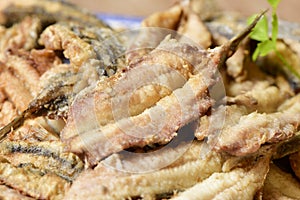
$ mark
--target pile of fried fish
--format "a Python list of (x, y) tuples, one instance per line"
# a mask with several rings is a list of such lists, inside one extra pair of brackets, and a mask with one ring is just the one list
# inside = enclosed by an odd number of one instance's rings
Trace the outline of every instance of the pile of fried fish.
[[(250, 58), (258, 42), (247, 38), (258, 19), (248, 26), (243, 17), (221, 11), (213, 1), (197, 0), (179, 2), (168, 9), (149, 16), (141, 24), (141, 32), (112, 28), (87, 11), (65, 2), (46, 0), (11, 0), (1, 4), (0, 33), (0, 199), (207, 199), (300, 199), (300, 107), (299, 80), (295, 74), (300, 72), (300, 42), (292, 37), (278, 37), (277, 49), (291, 64), (293, 72), (273, 53), (254, 61)], [(133, 33), (137, 35), (134, 40), (126, 38)]]

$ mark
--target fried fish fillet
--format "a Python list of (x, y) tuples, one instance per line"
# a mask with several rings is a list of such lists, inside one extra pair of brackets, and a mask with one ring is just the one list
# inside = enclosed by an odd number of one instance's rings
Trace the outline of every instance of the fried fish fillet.
[(184, 199), (195, 200), (199, 199), (208, 200), (214, 200), (221, 199), (219, 200), (240, 199), (245, 199), (252, 200), (258, 190), (262, 188), (265, 179), (269, 168), (269, 158), (265, 157), (259, 160), (254, 166), (250, 166), (243, 168), (236, 168), (231, 171), (226, 173), (222, 172), (212, 174), (210, 177), (181, 193), (177, 196), (171, 199), (178, 200), (186, 200)]
[(211, 115), (207, 115), (203, 116), (200, 120), (199, 126), (194, 135), (199, 139), (203, 139), (211, 134), (214, 135), (221, 134), (222, 131), (239, 123), (241, 117), (244, 117), (249, 114), (253, 112), (264, 113), (274, 113), (287, 99), (294, 95), (287, 88), (282, 86), (280, 87), (279, 83), (285, 84), (281, 81), (275, 85), (275, 83), (271, 84), (271, 82), (259, 79), (254, 81), (250, 80), (245, 80), (249, 85), (239, 89), (243, 91), (243, 92), (232, 97), (228, 96), (226, 98), (227, 102), (226, 106), (221, 105), (213, 111)]
[(228, 97), (227, 100), (228, 104), (235, 104), (242, 105), (246, 106), (249, 110), (250, 111), (256, 111), (260, 113), (270, 113), (275, 112), (282, 103), (291, 96), (288, 91), (282, 89), (277, 85), (269, 83), (271, 82), (265, 81), (257, 81), (254, 85), (250, 90), (247, 90), (247, 88), (244, 88), (243, 94), (239, 94), (233, 97)]
[(61, 199), (64, 193), (70, 185), (67, 181), (55, 175), (50, 173), (46, 174), (41, 173), (28, 166), (15, 167), (8, 163), (2, 161), (0, 164), (0, 180), (6, 185), (10, 187), (20, 191), (25, 194), (32, 197), (42, 199)]
[(12, 73), (7, 70), (6, 70), (0, 74), (0, 82), (5, 92), (12, 102), (14, 102), (14, 106), (16, 107), (18, 111), (24, 111), (28, 107), (30, 103), (33, 99), (33, 97), (30, 92), (23, 84), (21, 80), (14, 76), (13, 75)]
[[(75, 152), (80, 154), (84, 152), (88, 155), (90, 162), (94, 164), (98, 161), (111, 154), (130, 147), (137, 146), (143, 147), (148, 144), (159, 143), (164, 144), (170, 141), (176, 134), (174, 134), (179, 128), (190, 122), (200, 114), (204, 114), (211, 105), (211, 100), (202, 96), (208, 86), (200, 80), (204, 77), (202, 77), (201, 75), (196, 78), (191, 78), (187, 83), (186, 87), (177, 90), (169, 96), (162, 98), (155, 106), (148, 109), (136, 116), (119, 120), (117, 123), (104, 126), (102, 128), (85, 132), (70, 139), (64, 140), (71, 152)], [(133, 127), (131, 122), (141, 125), (145, 124), (146, 126), (150, 121), (150, 115), (153, 122), (160, 123), (160, 115), (165, 115), (165, 124), (163, 124), (162, 130), (158, 130), (152, 128), (152, 125), (147, 129), (136, 131), (136, 127)], [(187, 99), (186, 95), (184, 99), (179, 100), (187, 103), (183, 105), (189, 104), (193, 106), (185, 107), (183, 111), (178, 101), (177, 103), (177, 98), (180, 98), (184, 94), (191, 94)], [(194, 91), (197, 96), (192, 95)], [(178, 116), (182, 116), (182, 118), (178, 118)], [(166, 111), (165, 114), (161, 111)]]
[(189, 8), (185, 7), (184, 6), (184, 11), (178, 29), (177, 28), (178, 33), (183, 35), (183, 36), (188, 38), (199, 45), (204, 49), (205, 49), (209, 48), (212, 44), (212, 38), (211, 34), (206, 26), (199, 16)]
[[(207, 155), (201, 158), (200, 156), (201, 148), (197, 148), (201, 143), (194, 145), (192, 145), (190, 150), (187, 150), (187, 155), (191, 153), (190, 151), (195, 153), (189, 156), (191, 159), (184, 160), (184, 158), (180, 158), (173, 166), (167, 167), (157, 171), (156, 170), (145, 173), (131, 173), (114, 169), (110, 166), (105, 165), (105, 163), (101, 163), (93, 170), (88, 170), (82, 173), (74, 182), (70, 189), (66, 194), (65, 199), (81, 199), (85, 198), (98, 199), (124, 199), (134, 197), (141, 197), (158, 194), (171, 193), (175, 190), (179, 190), (190, 187), (198, 182), (199, 182), (210, 176), (212, 173), (220, 171), (224, 161), (221, 155), (213, 152), (208, 153)], [(157, 156), (166, 159), (164, 154)], [(138, 158), (133, 160), (137, 162), (142, 161)], [(151, 164), (151, 160), (147, 161)]]
[(190, 7), (189, 9), (189, 4), (179, 3), (165, 11), (154, 13), (142, 21), (142, 26), (147, 27), (158, 27), (170, 29), (175, 30), (182, 36), (188, 38), (205, 49), (211, 46), (212, 42), (211, 34), (210, 33), (201, 19), (199, 15), (194, 12)]
[(181, 5), (176, 5), (163, 12), (158, 12), (153, 14), (149, 16), (142, 22), (142, 26), (147, 27), (157, 27), (166, 28), (174, 30), (177, 28), (180, 22), (181, 17), (183, 10)]
[(1, 110), (0, 115), (1, 127), (3, 127), (12, 120), (18, 115), (18, 111), (17, 110), (14, 106), (10, 101), (6, 101), (1, 104)]
[[(299, 102), (295, 102), (292, 106), (285, 110), (268, 114), (264, 113), (259, 113), (255, 112), (245, 115), (240, 118), (238, 123), (232, 126), (226, 128), (219, 134), (211, 137), (208, 142), (212, 145), (214, 149), (223, 151), (227, 152), (231, 154), (240, 156), (249, 154), (254, 152), (258, 150), (262, 144), (267, 143), (277, 143), (292, 137), (299, 131), (300, 125), (300, 117), (299, 112), (300, 106)], [(298, 95), (286, 101), (283, 105), (279, 107), (287, 107), (291, 101), (293, 102), (297, 99), (299, 99), (299, 95)]]
[(0, 198), (4, 200), (32, 200), (35, 199), (24, 195), (20, 192), (9, 187), (4, 185), (0, 185)]

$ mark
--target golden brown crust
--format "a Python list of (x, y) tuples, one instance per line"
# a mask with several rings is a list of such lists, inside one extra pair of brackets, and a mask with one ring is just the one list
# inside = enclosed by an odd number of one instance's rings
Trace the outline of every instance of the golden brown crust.
[(9, 101), (5, 101), (1, 104), (0, 121), (1, 127), (2, 127), (8, 123), (12, 120), (17, 116), (18, 112), (14, 105), (14, 104)]
[(31, 17), (27, 16), (19, 23), (8, 29), (7, 28), (3, 34), (2, 32), (2, 36), (0, 40), (1, 57), (5, 52), (6, 50), (13, 49), (24, 49), (29, 50), (37, 46), (37, 40), (39, 36), (39, 32), (41, 31), (41, 23), (39, 19), (35, 17)]
[(182, 12), (182, 7), (179, 5), (175, 5), (166, 11), (155, 13), (146, 18), (142, 23), (142, 26), (147, 27), (157, 27), (166, 28), (170, 29), (175, 30), (180, 22), (180, 20)]
[(30, 167), (24, 167), (22, 168), (14, 167), (10, 164), (1, 162), (0, 165), (0, 180), (6, 185), (19, 190), (28, 195), (35, 198), (45, 199), (54, 198), (61, 198), (66, 190), (69, 186), (68, 182), (52, 174), (48, 174), (42, 175), (37, 172), (34, 172), (34, 169), (30, 170)]
[(26, 196), (19, 191), (16, 190), (9, 187), (5, 185), (0, 185), (0, 198), (4, 200), (33, 200), (35, 199), (28, 196)]
[(17, 78), (10, 72), (6, 70), (0, 74), (0, 83), (8, 97), (16, 108), (20, 111), (24, 111), (28, 106), (31, 101), (32, 101), (33, 97), (30, 92), (24, 85), (21, 80)]
[(64, 54), (66, 58), (70, 59), (70, 62), (76, 66), (79, 67), (85, 62), (89, 59), (94, 58), (96, 58), (96, 55), (91, 45), (90, 45), (82, 40), (76, 35), (66, 27), (56, 24), (58, 25), (53, 25), (47, 28), (41, 35), (39, 41), (40, 44), (45, 45), (46, 49), (55, 50), (64, 50)]

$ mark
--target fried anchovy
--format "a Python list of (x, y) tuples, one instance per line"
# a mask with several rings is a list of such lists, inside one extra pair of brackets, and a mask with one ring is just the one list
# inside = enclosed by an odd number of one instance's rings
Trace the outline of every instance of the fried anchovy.
[(7, 51), (9, 52), (16, 49), (22, 49), (29, 50), (37, 46), (37, 40), (41, 31), (41, 20), (35, 17), (24, 17), (24, 19), (18, 23), (14, 24), (12, 27), (5, 29), (5, 33), (1, 34), (0, 45), (1, 54), (1, 59), (4, 59), (8, 56), (4, 53)]
[[(239, 106), (235, 105), (225, 106), (221, 105), (221, 106), (217, 108), (214, 112), (214, 115), (204, 115), (204, 116), (200, 118), (198, 127), (197, 128), (195, 132), (195, 136), (198, 140), (202, 140), (208, 136), (212, 133), (217, 133), (221, 131), (223, 127), (223, 124), (226, 124), (226, 126), (231, 126), (238, 122), (238, 121), (242, 115), (248, 114), (247, 108), (243, 106)], [(223, 122), (225, 123), (220, 123)]]
[(34, 200), (34, 198), (33, 198), (26, 196), (19, 191), (4, 185), (0, 185), (0, 199), (5, 200)]
[[(186, 82), (183, 87), (174, 90), (172, 94), (161, 99), (152, 107), (149, 108), (138, 115), (121, 119), (115, 123), (111, 123), (95, 129), (90, 129), (86, 124), (86, 129), (83, 133), (67, 139), (64, 141), (67, 145), (69, 151), (87, 155), (90, 163), (95, 164), (100, 160), (109, 155), (127, 148), (137, 146), (142, 147), (146, 145), (155, 143), (166, 144), (176, 136), (176, 131), (180, 128), (192, 121), (205, 114), (212, 104), (212, 100), (207, 93), (209, 87), (215, 84), (216, 80), (216, 71), (223, 65), (227, 58), (231, 56), (237, 48), (241, 40), (248, 35), (259, 19), (257, 16), (256, 21), (248, 27), (241, 34), (234, 38), (228, 43), (222, 46), (209, 51), (192, 48), (195, 52), (191, 55), (198, 55), (201, 59), (190, 61), (194, 66), (196, 70), (200, 70)], [(138, 124), (144, 126), (141, 130), (133, 124)], [(164, 116), (162, 124), (161, 117)], [(151, 121), (150, 126), (148, 121)]]
[(256, 192), (262, 187), (268, 171), (269, 169), (269, 160), (267, 157), (263, 157), (253, 166), (242, 168), (237, 168), (229, 172), (215, 173), (208, 178), (192, 187), (181, 193), (176, 197), (171, 199), (178, 200), (186, 200), (184, 199), (195, 200), (199, 199), (208, 200), (216, 200), (220, 199), (225, 200), (240, 198), (245, 199), (252, 200)]
[[(93, 170), (88, 170), (82, 173), (73, 183), (70, 189), (66, 194), (65, 199), (83, 199), (94, 195), (98, 199), (126, 199), (132, 197), (143, 197), (146, 195), (151, 195), (167, 193), (188, 188), (210, 176), (213, 172), (220, 172), (224, 161), (221, 155), (211, 151), (200, 159), (199, 155), (202, 150), (202, 143), (198, 142), (197, 144), (193, 144), (182, 157), (171, 166), (158, 170), (151, 171), (147, 173), (129, 173), (125, 171), (119, 171), (123, 168), (117, 170), (113, 169), (105, 164), (101, 163)], [(134, 157), (133, 160), (135, 163), (152, 165), (151, 157), (148, 161), (142, 157)], [(167, 159), (165, 152), (161, 155), (157, 154), (154, 158), (158, 161)], [(191, 159), (184, 159), (186, 154)]]
[[(242, 94), (238, 94), (233, 97), (227, 97), (227, 105), (218, 107), (215, 111), (214, 115), (205, 115), (200, 119), (200, 123), (198, 129), (195, 133), (195, 135), (200, 141), (206, 137), (211, 137), (208, 135), (217, 135), (228, 128), (230, 128), (238, 124), (241, 119), (253, 112), (264, 113), (270, 113), (276, 111), (280, 104), (281, 104), (285, 101), (288, 94), (285, 90), (281, 90), (276, 86), (272, 85), (265, 81), (255, 81), (255, 86), (249, 90), (244, 91)], [(224, 121), (224, 124), (219, 122)], [(250, 83), (250, 81), (247, 82)]]
[(61, 199), (68, 188), (70, 184), (65, 180), (55, 175), (50, 173), (44, 174), (39, 171), (34, 169), (30, 165), (26, 166), (15, 167), (10, 164), (5, 162), (0, 162), (0, 180), (6, 185), (17, 190), (29, 196), (33, 197), (37, 199)]
[(3, 140), (8, 133), (13, 129), (15, 129), (23, 125), (24, 121), (29, 118), (31, 118), (35, 116), (39, 116), (46, 115), (49, 110), (53, 110), (57, 109), (52, 107), (57, 105), (60, 101), (64, 101), (64, 99), (67, 95), (71, 95), (69, 91), (72, 91), (73, 83), (66, 85), (60, 82), (59, 82), (57, 83), (51, 87), (49, 87), (43, 91), (42, 92), (39, 96), (30, 103), (27, 109), (0, 130), (1, 134), (1, 140)]
[(5, 19), (5, 24), (8, 26), (22, 20), (26, 16), (37, 16), (42, 22), (44, 26), (55, 23), (59, 21), (75, 21), (83, 25), (102, 27), (109, 27), (98, 18), (87, 11), (76, 6), (70, 3), (64, 1), (46, 0), (14, 0), (10, 2), (2, 11), (6, 20)]
[[(181, 44), (172, 42), (173, 40), (167, 37), (157, 48), (148, 54), (142, 57), (138, 63), (130, 64), (127, 73), (118, 73), (106, 80), (98, 83), (96, 87), (88, 91), (82, 92), (82, 94), (77, 95), (75, 100), (71, 105), (66, 127), (62, 136), (65, 140), (79, 134), (83, 133), (89, 129), (93, 129), (113, 122), (122, 118), (138, 115), (146, 109), (154, 105), (157, 101), (166, 96), (171, 94), (172, 91), (183, 86), (188, 78), (193, 74), (193, 66), (179, 55), (174, 54), (170, 54), (176, 48), (182, 48)], [(126, 105), (122, 106), (122, 102), (127, 102), (129, 107), (127, 113)], [(82, 123), (79, 125), (75, 122), (79, 119)], [(116, 106), (113, 102), (117, 102)]]
[[(254, 152), (258, 150), (262, 144), (267, 143), (277, 143), (283, 141), (292, 137), (299, 131), (300, 127), (300, 116), (299, 112), (300, 108), (300, 103), (298, 101), (292, 106), (284, 111), (271, 113), (270, 114), (253, 112), (247, 115), (242, 116), (239, 120), (238, 123), (230, 127), (226, 127), (220, 134), (216, 135), (212, 135), (212, 137), (208, 139), (208, 143), (212, 145), (215, 150), (225, 151), (233, 155), (240, 156), (246, 155)], [(300, 95), (298, 95), (286, 101), (292, 101), (296, 99), (299, 99)]]
[(73, 22), (71, 23), (60, 22), (60, 23), (55, 24), (47, 27), (41, 35), (39, 41), (40, 44), (45, 46), (46, 49), (57, 50), (63, 50), (65, 57), (69, 59), (71, 64), (78, 68), (91, 59), (95, 59), (100, 60), (99, 67), (111, 67), (118, 64), (117, 61), (121, 61), (119, 56), (124, 54), (124, 47), (121, 42), (120, 38), (114, 35), (115, 33), (114, 31), (108, 28), (101, 28), (88, 26), (84, 26)]
[(68, 181), (74, 180), (77, 176), (83, 169), (84, 165), (82, 161), (75, 155), (71, 153), (63, 153), (63, 145), (59, 142), (51, 141), (53, 142), (48, 141), (35, 143), (30, 143), (23, 141), (3, 141), (0, 145), (0, 150), (1, 154), (15, 166), (19, 166), (28, 164), (32, 164), (36, 168), (47, 173), (52, 172), (65, 179)]

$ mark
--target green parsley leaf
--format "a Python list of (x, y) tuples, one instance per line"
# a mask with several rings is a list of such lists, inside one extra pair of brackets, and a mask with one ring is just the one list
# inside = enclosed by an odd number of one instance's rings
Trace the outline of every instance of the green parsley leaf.
[(274, 42), (270, 40), (266, 40), (262, 42), (257, 45), (257, 47), (252, 56), (252, 59), (255, 60), (259, 57), (257, 56), (265, 56), (276, 48), (275, 43), (272, 43)]
[[(272, 51), (274, 51), (277, 57), (282, 61), (284, 65), (293, 75), (299, 79), (300, 79), (300, 75), (288, 62), (276, 48), (276, 44), (278, 33), (278, 27), (279, 29), (277, 13), (276, 15), (278, 5), (280, 1), (281, 0), (268, 0), (269, 3), (272, 7), (272, 36), (271, 40), (269, 37), (268, 24), (268, 20), (266, 16), (263, 16), (261, 19), (253, 29), (253, 30), (250, 35), (250, 38), (258, 41), (257, 47), (256, 48), (252, 56), (252, 60), (255, 61), (258, 57), (259, 56), (265, 56)], [(254, 20), (255, 16), (256, 15), (249, 17), (248, 21), (249, 25)]]
[[(263, 16), (253, 29), (254, 30), (250, 33), (250, 37), (255, 40), (260, 41), (262, 41), (269, 40), (268, 29), (268, 21), (266, 17), (267, 16)], [(251, 16), (248, 21), (249, 25), (255, 19), (256, 15), (252, 16)]]
[(265, 40), (267, 41), (264, 41), (258, 44), (258, 46), (257, 46), (260, 50), (260, 54), (261, 56), (265, 56), (276, 48), (275, 44), (270, 40)]

